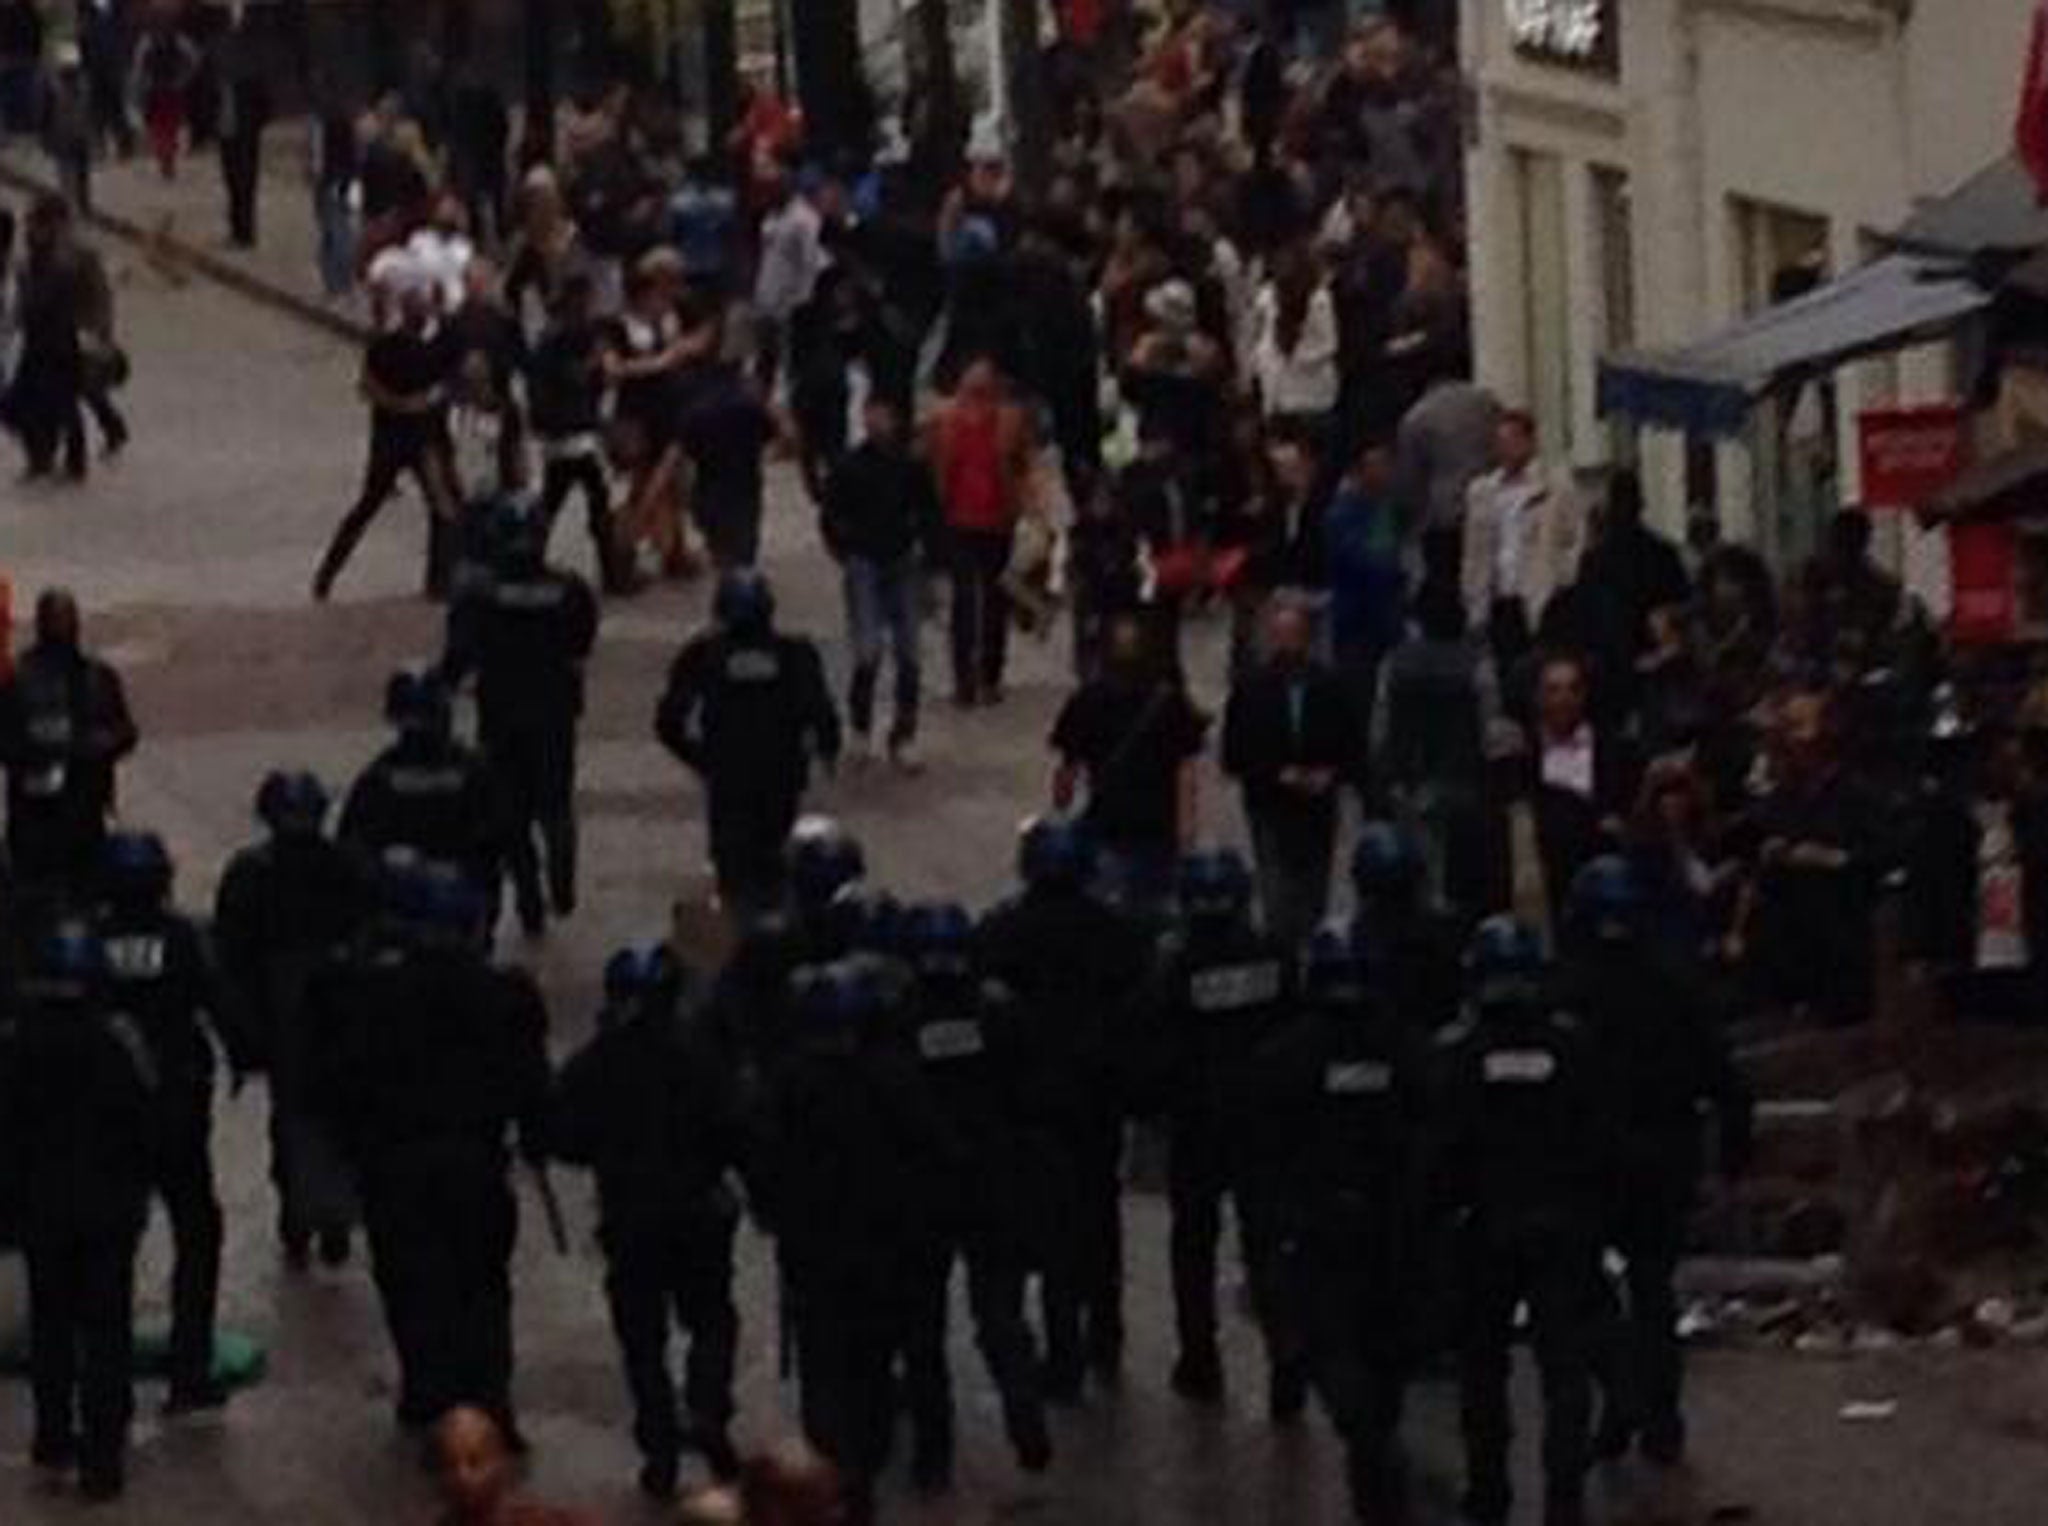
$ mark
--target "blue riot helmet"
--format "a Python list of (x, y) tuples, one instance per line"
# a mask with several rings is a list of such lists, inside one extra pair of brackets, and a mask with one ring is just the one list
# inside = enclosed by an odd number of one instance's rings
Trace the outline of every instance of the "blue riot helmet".
[(1352, 883), (1362, 906), (1402, 905), (1412, 900), (1423, 880), (1422, 860), (1413, 839), (1393, 822), (1369, 821), (1363, 824), (1351, 858)]
[(436, 674), (424, 669), (404, 669), (392, 675), (386, 686), (385, 717), (404, 734), (445, 735), (452, 728), (452, 707), (447, 687)]
[(773, 627), (775, 604), (772, 588), (765, 575), (753, 568), (739, 568), (722, 573), (714, 597), (713, 611), (716, 622), (728, 634), (741, 637), (756, 637), (767, 634)]
[(647, 1009), (671, 1006), (681, 992), (682, 970), (672, 950), (662, 942), (622, 947), (608, 959), (603, 973), (607, 1015), (617, 1021)]
[(485, 897), (472, 880), (455, 866), (424, 859), (402, 848), (385, 854), (381, 867), (380, 888), (385, 909), (392, 920), (416, 935), (455, 941), (469, 941), (481, 933), (487, 908)]
[(1094, 874), (1094, 852), (1087, 832), (1079, 823), (1063, 817), (1034, 817), (1024, 823), (1019, 833), (1018, 864), (1020, 879), (1031, 888), (1070, 890), (1085, 886)]
[(1610, 854), (1591, 859), (1574, 877), (1567, 897), (1566, 924), (1573, 942), (1582, 946), (1616, 947), (1634, 942), (1642, 932), (1646, 907), (1642, 883), (1633, 866), (1624, 857)]
[(843, 959), (828, 965), (805, 967), (794, 976), (792, 991), (801, 1036), (812, 1041), (840, 1041), (855, 1044), (887, 1014), (888, 993), (878, 966), (862, 959)]
[(904, 912), (900, 947), (903, 956), (921, 976), (934, 979), (965, 979), (973, 970), (974, 923), (966, 908), (954, 903), (930, 902), (912, 906)]
[(894, 896), (855, 879), (840, 886), (827, 903), (825, 918), (827, 940), (834, 948), (847, 953), (893, 954), (898, 949), (903, 909)]
[(1466, 970), (1473, 1000), (1482, 1009), (1530, 1006), (1540, 998), (1546, 957), (1537, 931), (1514, 917), (1499, 914), (1482, 922), (1474, 934), (1466, 954)]
[(256, 816), (277, 836), (317, 836), (323, 829), (330, 802), (325, 788), (318, 777), (308, 772), (273, 771), (264, 780), (257, 794), (255, 805)]
[(106, 894), (116, 903), (129, 905), (161, 903), (168, 895), (174, 878), (174, 866), (161, 836), (150, 832), (119, 832), (109, 836), (103, 849), (102, 864), (103, 883)]
[(813, 815), (798, 820), (789, 837), (785, 855), (791, 894), (799, 906), (811, 910), (823, 909), (843, 886), (863, 878), (865, 871), (865, 856), (857, 840), (834, 818)]
[(1183, 858), (1178, 871), (1177, 887), (1181, 910), (1189, 920), (1209, 922), (1239, 921), (1249, 913), (1253, 892), (1252, 876), (1241, 855), (1229, 848), (1197, 851)]
[(496, 496), (487, 507), (489, 544), (493, 566), (503, 571), (515, 573), (530, 571), (540, 566), (544, 559), (547, 539), (546, 526), (535, 505), (524, 495), (508, 493)]
[(1363, 1005), (1372, 994), (1373, 960), (1365, 940), (1346, 924), (1331, 922), (1315, 932), (1304, 949), (1302, 967), (1303, 990), (1309, 1001), (1319, 1006), (1347, 1009)]

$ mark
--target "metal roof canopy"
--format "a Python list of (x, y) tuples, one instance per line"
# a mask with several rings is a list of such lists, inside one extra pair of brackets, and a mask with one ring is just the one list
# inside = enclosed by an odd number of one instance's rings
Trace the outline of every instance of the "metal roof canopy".
[(1897, 247), (1927, 254), (1969, 259), (2016, 260), (2048, 247), (2048, 210), (2030, 173), (2015, 155), (2009, 155), (1984, 168), (1950, 192), (1924, 202), (1887, 241)]
[(1991, 305), (1992, 297), (1956, 259), (1902, 253), (1887, 256), (1792, 300), (1753, 315), (1706, 339), (1670, 349), (1626, 352), (1601, 361), (1597, 403), (1602, 416), (1619, 416), (1698, 434), (1740, 435), (1756, 402), (1765, 395), (1860, 358), (1943, 337)]

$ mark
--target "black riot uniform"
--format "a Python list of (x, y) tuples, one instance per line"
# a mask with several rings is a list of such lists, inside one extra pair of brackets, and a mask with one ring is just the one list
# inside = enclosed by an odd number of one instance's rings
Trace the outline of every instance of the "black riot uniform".
[(1507, 917), (1482, 923), (1470, 954), (1475, 1016), (1442, 1035), (1439, 1056), (1443, 1078), (1435, 1146), (1445, 1203), (1457, 1214), (1462, 1310), (1461, 1388), (1468, 1475), (1465, 1514), (1482, 1526), (1506, 1521), (1511, 1505), (1508, 1458), (1512, 1430), (1508, 1380), (1518, 1307), (1528, 1304), (1545, 1401), (1543, 1453), (1547, 1526), (1574, 1526), (1581, 1521), (1588, 1447), (1591, 1351), (1607, 1300), (1600, 1281), (1601, 1215), (1611, 1184), (1611, 1136), (1589, 1035), (1576, 1019), (1558, 1010), (1546, 986), (1539, 940), (1531, 930)]
[(349, 1254), (351, 1232), (359, 1214), (352, 1181), (331, 1134), (307, 1102), (313, 1041), (306, 994), (318, 973), (343, 956), (372, 909), (368, 873), (359, 856), (323, 834), (329, 804), (325, 789), (312, 774), (273, 772), (260, 786), (255, 809), (271, 836), (239, 853), (228, 864), (216, 895), (213, 942), (219, 973), (250, 1049), (251, 1063), (267, 1073), (270, 1096), (271, 1177), (279, 1200), (278, 1232), (289, 1265), (303, 1268), (317, 1235), (324, 1261), (339, 1265)]
[(1133, 1024), (1128, 1016), (1147, 975), (1150, 950), (1142, 928), (1091, 895), (1093, 859), (1081, 828), (1069, 821), (1046, 819), (1026, 823), (1018, 850), (1024, 891), (990, 911), (979, 929), (977, 955), (981, 969), (1011, 992), (1022, 1013), (1023, 1106), (1028, 1120), (1046, 1134), (1045, 1188), (1052, 1200), (1043, 1284), (1047, 1396), (1059, 1400), (1078, 1398), (1085, 1366), (1111, 1382), (1120, 1369), (1123, 1345), (1123, 1245), (1121, 1200)]
[(765, 579), (755, 571), (725, 573), (716, 596), (716, 626), (685, 645), (670, 672), (656, 718), (656, 734), (668, 750), (701, 778), (706, 793), (711, 856), (722, 895), (747, 916), (773, 903), (780, 884), (782, 846), (795, 820), (814, 759), (832, 768), (840, 751), (841, 727), (818, 652), (810, 641), (781, 634), (773, 628), (773, 600)]
[(1607, 1407), (1596, 1437), (1601, 1453), (1618, 1457), (1634, 1443), (1659, 1464), (1676, 1464), (1684, 1455), (1685, 1429), (1681, 1407), (1683, 1360), (1674, 1283), (1704, 1161), (1701, 1106), (1710, 1104), (1717, 1118), (1722, 1171), (1733, 1177), (1747, 1164), (1752, 1100), (1700, 991), (1700, 981), (1649, 937), (1644, 890), (1627, 860), (1606, 856), (1586, 865), (1574, 882), (1568, 906), (1570, 960), (1565, 1001), (1585, 1019), (1595, 1044), (1615, 1124), (1615, 1191), (1610, 1198), (1606, 1233), (1625, 1263), (1626, 1310), (1615, 1342), (1600, 1365)]
[(52, 591), (41, 598), (36, 612), (38, 641), (19, 657), (11, 682), (0, 688), (0, 763), (7, 771), (8, 846), (16, 879), (27, 896), (41, 902), (90, 889), (80, 881), (98, 869), (108, 813), (114, 803), (116, 766), (137, 746), (138, 736), (118, 673), (79, 648), (77, 609), (68, 595)]
[(525, 1158), (542, 1161), (548, 1077), (545, 1007), (530, 976), (492, 967), (482, 953), (483, 910), (476, 889), (452, 870), (412, 867), (393, 872), (386, 887), (388, 914), (347, 964), (316, 986), (312, 999), (322, 1051), (314, 1059), (320, 1105), (342, 1136), (359, 1183), (376, 1281), (401, 1368), (398, 1421), (408, 1427), (430, 1423), (454, 1404), (471, 1404), (493, 1413), (512, 1432), (510, 1389), (513, 1359), (509, 1263), (516, 1237), (516, 1204), (507, 1176), (507, 1133), (516, 1122)]
[(1411, 835), (1389, 822), (1363, 822), (1353, 852), (1351, 871), (1356, 900), (1353, 934), (1372, 950), (1375, 985), (1404, 1024), (1421, 1035), (1434, 1034), (1458, 1020), (1464, 1007), (1464, 933), (1455, 917), (1434, 910), (1425, 902), (1426, 870), (1418, 845)]
[(477, 681), (479, 736), (500, 792), (506, 857), (522, 927), (531, 935), (545, 928), (540, 846), (545, 849), (547, 900), (558, 917), (572, 913), (576, 902), (577, 825), (575, 811), (576, 733), (584, 702), (583, 668), (596, 641), (598, 602), (582, 577), (544, 564), (545, 526), (515, 501), (496, 509), (492, 571), (451, 605), (445, 672), (452, 686), (474, 671)]
[(159, 1076), (137, 1023), (106, 1005), (100, 945), (83, 924), (65, 923), (42, 938), (0, 1031), (0, 1164), (15, 1177), (8, 1194), (18, 1204), (28, 1268), (35, 1423), (33, 1459), (43, 1469), (79, 1471), (81, 1489), (89, 1498), (110, 1499), (121, 1491), (132, 1410), (134, 1262), (147, 1211)]
[(1345, 1446), (1354, 1506), (1361, 1520), (1398, 1519), (1405, 1502), (1398, 1434), (1406, 1379), (1416, 1356), (1415, 1287), (1421, 1262), (1423, 1129), (1427, 1102), (1427, 1054), (1381, 990), (1369, 945), (1351, 929), (1333, 925), (1316, 933), (1303, 957), (1303, 1008), (1260, 1058), (1258, 1090), (1285, 1190), (1293, 1275), (1314, 1385)]
[(236, 1033), (226, 1021), (210, 952), (197, 926), (167, 905), (174, 870), (162, 842), (152, 834), (119, 833), (108, 840), (103, 876), (105, 899), (97, 920), (111, 1005), (137, 1023), (159, 1076), (153, 1120), (152, 1187), (164, 1204), (174, 1241), (169, 1411), (216, 1407), (226, 1396), (211, 1377), (224, 1225), (211, 1152), (212, 1099), (217, 1061), (215, 1038), (221, 1038), (237, 1078), (245, 1071)]
[(1221, 1398), (1223, 1379), (1218, 1342), (1216, 1279), (1224, 1199), (1233, 1202), (1254, 1307), (1268, 1346), (1271, 1413), (1282, 1421), (1298, 1415), (1306, 1399), (1306, 1381), (1284, 1281), (1284, 1237), (1278, 1181), (1258, 1126), (1250, 1082), (1255, 1057), (1283, 1022), (1292, 1001), (1290, 961), (1285, 951), (1251, 924), (1251, 874), (1236, 853), (1193, 854), (1180, 868), (1182, 926), (1164, 940), (1150, 1012), (1155, 1030), (1146, 1043), (1149, 1100), (1164, 1114), (1168, 1136), (1172, 1271), (1179, 1353), (1172, 1383), (1182, 1396), (1209, 1403)]
[(764, 1137), (762, 1209), (774, 1229), (795, 1323), (803, 1425), (808, 1439), (839, 1468), (848, 1488), (847, 1520), (857, 1526), (873, 1520), (873, 1485), (886, 1460), (895, 1409), (894, 1359), (903, 1346), (914, 1270), (930, 1255), (931, 1205), (949, 1164), (951, 1141), (910, 1046), (902, 1044), (896, 982), (880, 961), (860, 956), (797, 973), (791, 1046), (777, 1079)]
[[(550, 1146), (557, 1158), (595, 1171), (601, 1208), (600, 1236), (608, 1262), (606, 1290), (635, 1413), (634, 1436), (644, 1458), (641, 1486), (656, 1499), (674, 1495), (680, 1452), (694, 1445), (723, 1477), (737, 1470), (727, 1428), (731, 1415), (739, 1320), (732, 1294), (738, 1205), (727, 1178), (741, 1167), (742, 1137), (735, 1078), (717, 1046), (679, 1010), (681, 973), (667, 949), (624, 949), (609, 963), (598, 1035), (563, 1066), (548, 1113)], [(688, 1333), (687, 1426), (680, 1419), (668, 1359), (671, 1321)]]
[(964, 1261), (977, 1343), (1001, 1400), (1006, 1430), (1022, 1467), (1041, 1472), (1051, 1460), (1037, 1350), (1025, 1317), (1026, 1281), (1040, 1264), (1052, 1205), (1041, 1168), (1050, 1153), (1038, 1121), (1026, 1109), (1025, 1018), (1007, 989), (977, 977), (972, 958), (974, 926), (965, 909), (933, 903), (904, 911), (898, 942), (916, 982), (909, 1009), (910, 1037), (952, 1147), (932, 1205), (934, 1234), (923, 1242), (905, 1345), (905, 1389), (917, 1443), (914, 1467), (921, 1485), (937, 1489), (950, 1483), (953, 1459), (953, 1401), (947, 1345), (952, 1270)]
[(447, 691), (435, 676), (401, 671), (387, 685), (386, 712), (399, 735), (358, 777), (345, 800), (338, 830), (340, 839), (374, 861), (393, 848), (405, 848), (424, 860), (457, 866), (479, 890), (495, 895), (501, 861), (503, 816), (495, 781), (483, 757), (454, 738)]

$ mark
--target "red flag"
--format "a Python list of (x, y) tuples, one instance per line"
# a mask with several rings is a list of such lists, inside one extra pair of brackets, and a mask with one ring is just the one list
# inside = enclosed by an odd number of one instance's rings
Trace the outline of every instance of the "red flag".
[(2040, 203), (2048, 206), (2048, 0), (2044, 0), (2035, 13), (2028, 50), (2026, 70), (2015, 128), (2015, 150), (2034, 181)]

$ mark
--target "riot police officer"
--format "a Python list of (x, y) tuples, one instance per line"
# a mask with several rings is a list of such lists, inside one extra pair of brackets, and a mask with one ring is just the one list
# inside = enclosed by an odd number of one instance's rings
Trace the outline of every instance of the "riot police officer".
[(40, 938), (16, 993), (0, 1067), (0, 1159), (15, 1175), (28, 1266), (35, 1429), (31, 1455), (38, 1468), (77, 1473), (81, 1492), (90, 1500), (110, 1500), (122, 1492), (132, 1397), (134, 1263), (147, 1212), (159, 1080), (154, 1059), (135, 1022), (107, 1006), (101, 945), (84, 922), (64, 920)]
[(1613, 1360), (1603, 1364), (1607, 1406), (1596, 1441), (1602, 1455), (1619, 1456), (1635, 1443), (1651, 1461), (1670, 1467), (1683, 1459), (1686, 1434), (1681, 1407), (1683, 1361), (1674, 1284), (1703, 1164), (1700, 1108), (1711, 1104), (1718, 1121), (1721, 1169), (1733, 1177), (1747, 1164), (1752, 1099), (1681, 955), (1663, 952), (1652, 935), (1645, 890), (1628, 860), (1609, 855), (1590, 862), (1575, 879), (1567, 902), (1568, 1000), (1589, 1026), (1614, 1109), (1617, 1189), (1609, 1198), (1608, 1237), (1625, 1262), (1626, 1310)]
[(790, 1053), (777, 1078), (766, 1134), (763, 1212), (775, 1234), (795, 1320), (803, 1424), (808, 1439), (839, 1467), (847, 1482), (847, 1520), (857, 1526), (873, 1520), (874, 1483), (886, 1459), (895, 1409), (892, 1367), (907, 1325), (906, 1293), (927, 1250), (932, 1202), (952, 1145), (912, 1051), (901, 1042), (895, 987), (881, 961), (858, 956), (797, 973)]
[(745, 569), (723, 573), (714, 599), (714, 627), (686, 643), (671, 669), (656, 717), (656, 733), (667, 750), (699, 776), (705, 789), (711, 855), (721, 895), (745, 920), (773, 902), (779, 888), (782, 846), (796, 818), (813, 761), (833, 768), (842, 743), (839, 720), (817, 649), (810, 641), (776, 631), (772, 589), (759, 572)]
[[(576, 902), (576, 732), (584, 701), (583, 668), (594, 645), (598, 624), (597, 600), (581, 576), (545, 564), (546, 525), (522, 501), (508, 498), (493, 507), (493, 558), (491, 572), (451, 606), (444, 673), (454, 686), (473, 670), (477, 678), (479, 737), (501, 792), (507, 861), (521, 925), (531, 937), (544, 929), (548, 904), (558, 917), (572, 913)], [(547, 899), (543, 902), (541, 864), (535, 834), (545, 850)]]
[(1297, 1418), (1306, 1401), (1307, 1383), (1284, 1284), (1284, 1242), (1276, 1175), (1260, 1141), (1249, 1081), (1252, 1063), (1291, 1009), (1292, 977), (1287, 952), (1253, 925), (1251, 871), (1233, 850), (1189, 854), (1177, 874), (1181, 925), (1163, 940), (1147, 1065), (1153, 1098), (1167, 1126), (1172, 1275), (1179, 1354), (1171, 1379), (1176, 1392), (1196, 1402), (1218, 1403), (1224, 1387), (1217, 1328), (1217, 1259), (1225, 1197), (1234, 1205), (1254, 1307), (1266, 1341), (1269, 1364), (1269, 1409), (1276, 1421)]
[(163, 843), (155, 834), (123, 832), (108, 838), (102, 874), (103, 903), (97, 920), (111, 1005), (137, 1024), (159, 1078), (153, 1120), (152, 1187), (165, 1206), (174, 1243), (169, 1413), (214, 1408), (225, 1402), (226, 1392), (213, 1380), (214, 1332), (224, 1228), (211, 1153), (212, 1099), (219, 1038), (239, 1086), (244, 1069), (238, 1037), (226, 1022), (210, 952), (197, 926), (168, 906), (175, 870)]
[(405, 848), (427, 861), (457, 866), (494, 904), (501, 857), (501, 813), (495, 781), (483, 758), (455, 737), (449, 691), (436, 675), (407, 669), (393, 675), (386, 687), (385, 713), (398, 736), (358, 777), (344, 802), (338, 836), (374, 861), (393, 848)]
[(0, 691), (0, 762), (7, 770), (8, 845), (18, 883), (31, 899), (46, 902), (89, 889), (78, 880), (98, 869), (108, 813), (114, 804), (116, 766), (136, 748), (138, 736), (118, 673), (82, 649), (79, 610), (70, 592), (50, 588), (39, 597), (35, 613), (36, 642), (19, 658), (12, 678)]
[(927, 903), (904, 909), (896, 942), (915, 979), (910, 1036), (953, 1148), (931, 1207), (933, 1232), (921, 1245), (926, 1257), (916, 1270), (905, 1350), (905, 1389), (916, 1441), (913, 1468), (921, 1487), (936, 1490), (950, 1485), (953, 1465), (953, 1405), (946, 1335), (953, 1266), (964, 1261), (977, 1342), (1001, 1400), (1006, 1430), (1021, 1467), (1042, 1472), (1052, 1460), (1035, 1342), (1025, 1320), (1025, 1286), (1040, 1257), (1050, 1209), (1039, 1167), (1047, 1153), (1023, 1107), (1020, 1013), (1010, 992), (976, 973), (973, 919), (957, 904)]
[(1124, 1335), (1122, 1312), (1123, 1252), (1121, 1197), (1132, 1034), (1128, 1012), (1147, 975), (1149, 950), (1141, 927), (1093, 896), (1094, 856), (1084, 828), (1064, 818), (1027, 820), (1019, 835), (1018, 866), (1023, 890), (988, 913), (978, 932), (980, 968), (1010, 991), (1023, 1011), (1025, 1113), (1048, 1136), (1047, 1186), (1054, 1203), (1043, 1285), (1047, 1396), (1056, 1400), (1078, 1399), (1085, 1367), (1109, 1383), (1120, 1370)]
[(1355, 931), (1374, 952), (1377, 984), (1399, 1018), (1417, 1033), (1432, 1034), (1456, 1022), (1463, 1008), (1463, 940), (1455, 919), (1431, 909), (1426, 900), (1426, 872), (1420, 849), (1413, 836), (1389, 821), (1367, 821), (1362, 825), (1353, 850), (1351, 873), (1356, 898)]
[[(687, 1027), (681, 1005), (683, 971), (665, 946), (621, 949), (608, 964), (597, 1035), (560, 1072), (550, 1106), (550, 1146), (557, 1158), (595, 1171), (601, 1209), (600, 1236), (608, 1263), (606, 1291), (636, 1416), (633, 1434), (642, 1454), (641, 1488), (652, 1497), (666, 1500), (675, 1493), (680, 1455), (686, 1445), (698, 1449), (721, 1478), (737, 1474), (737, 1457), (728, 1436), (739, 1322), (732, 1295), (738, 1205), (727, 1180), (741, 1166), (741, 1124), (735, 1080), (715, 1047)], [(670, 1319), (674, 1318), (690, 1336), (686, 1389), (689, 1424), (681, 1424), (668, 1359)]]
[(307, 992), (317, 973), (346, 950), (372, 908), (368, 872), (357, 856), (324, 834), (330, 801), (320, 780), (311, 773), (274, 771), (260, 785), (254, 810), (269, 836), (234, 856), (224, 874), (215, 900), (214, 945), (219, 972), (255, 1063), (267, 1073), (270, 1095), (271, 1176), (279, 1201), (278, 1233), (288, 1267), (304, 1269), (317, 1236), (323, 1261), (338, 1266), (348, 1259), (352, 1229), (358, 1215), (354, 1189), (331, 1135), (308, 1106), (309, 1023)]
[(1589, 1037), (1583, 1026), (1554, 1003), (1537, 933), (1509, 917), (1494, 917), (1477, 929), (1468, 959), (1473, 1012), (1442, 1037), (1443, 1092), (1437, 1140), (1445, 1202), (1458, 1218), (1458, 1257), (1463, 1309), (1461, 1388), (1468, 1475), (1464, 1514), (1479, 1526), (1505, 1522), (1511, 1506), (1508, 1456), (1512, 1429), (1508, 1379), (1518, 1307), (1529, 1305), (1545, 1407), (1543, 1454), (1547, 1526), (1576, 1526), (1584, 1517), (1584, 1477), (1587, 1465), (1591, 1350), (1605, 1300), (1600, 1281), (1601, 1211), (1610, 1187), (1611, 1138)]
[(1344, 1445), (1354, 1507), (1362, 1522), (1399, 1518), (1405, 1504), (1404, 1471), (1397, 1437), (1404, 1391), (1415, 1349), (1414, 1308), (1422, 1224), (1421, 1173), (1426, 1105), (1426, 1055), (1382, 991), (1371, 945), (1353, 928), (1333, 923), (1316, 932), (1302, 956), (1302, 1009), (1261, 1060), (1260, 1093), (1286, 1183), (1293, 1264), (1314, 1385)]
[(453, 868), (401, 859), (385, 868), (385, 912), (348, 965), (317, 986), (313, 1002), (323, 1047), (315, 1060), (320, 1106), (342, 1135), (361, 1190), (375, 1278), (402, 1371), (397, 1416), (406, 1428), (425, 1426), (458, 1402), (486, 1409), (516, 1438), (511, 1412), (512, 1329), (509, 1263), (518, 1231), (516, 1205), (507, 1177), (507, 1134), (517, 1124), (521, 1152), (530, 1163), (545, 1160), (544, 1121), (548, 1082), (545, 1004), (529, 975), (492, 967), (485, 955), (484, 900), (470, 879)]
[(785, 893), (781, 907), (749, 925), (725, 968), (720, 972), (706, 1020), (750, 1091), (765, 1083), (785, 1052), (790, 1015), (790, 980), (798, 968), (829, 962), (850, 950), (843, 908), (835, 914), (835, 902), (848, 887), (860, 882), (866, 870), (863, 846), (837, 821), (825, 816), (807, 816), (794, 825), (783, 850)]

